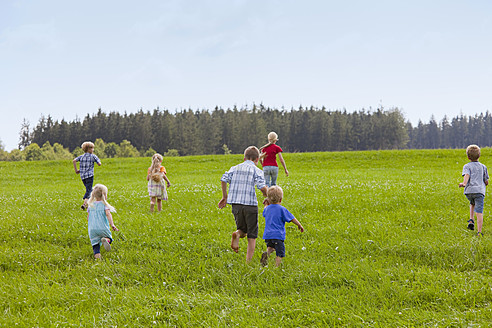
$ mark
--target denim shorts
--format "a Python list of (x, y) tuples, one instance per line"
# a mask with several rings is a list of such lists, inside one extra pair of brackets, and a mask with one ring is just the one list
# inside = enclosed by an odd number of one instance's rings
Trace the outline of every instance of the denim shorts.
[(276, 255), (277, 257), (284, 258), (285, 256), (285, 247), (284, 242), (283, 240), (275, 239), (266, 239), (265, 242), (267, 246), (275, 249)]
[(484, 201), (484, 195), (480, 193), (473, 193), (471, 194), (465, 194), (465, 195), (470, 202), (470, 205), (474, 205), (475, 206), (474, 211), (476, 213), (483, 213)]

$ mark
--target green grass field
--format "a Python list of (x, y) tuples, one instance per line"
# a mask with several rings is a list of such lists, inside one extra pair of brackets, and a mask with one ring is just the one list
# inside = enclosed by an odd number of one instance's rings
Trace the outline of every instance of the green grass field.
[[(260, 266), (259, 259), (266, 246), (259, 238), (253, 263), (245, 264), (246, 241), (241, 239), (239, 255), (230, 250), (230, 236), (235, 227), (230, 205), (221, 211), (216, 206), (221, 197), (220, 177), (229, 167), (243, 161), (240, 155), (164, 158), (172, 185), (161, 213), (150, 214), (145, 177), (150, 158), (103, 160), (103, 166), (95, 168), (95, 183), (102, 183), (109, 187), (109, 201), (117, 210), (113, 217), (121, 232), (114, 233), (113, 252), (102, 252), (103, 261), (94, 261), (87, 233), (86, 214), (79, 208), (84, 189), (79, 176), (74, 174), (72, 162), (0, 162), (0, 327), (153, 327), (262, 327), (271, 326), (294, 327), (487, 327), (492, 325), (492, 224), (490, 220), (491, 197), (486, 196), (483, 238), (466, 229), (468, 204), (459, 187), (462, 167), (467, 161), (464, 150), (438, 150), (434, 151), (386, 151), (284, 154), (291, 176), (280, 174), (278, 184), (284, 188), (284, 205), (299, 219), (306, 231), (301, 234), (292, 223), (287, 225), (286, 256), (282, 267)], [(483, 149), (481, 162), (491, 167), (492, 149)], [(265, 220), (260, 214), (260, 237)]]

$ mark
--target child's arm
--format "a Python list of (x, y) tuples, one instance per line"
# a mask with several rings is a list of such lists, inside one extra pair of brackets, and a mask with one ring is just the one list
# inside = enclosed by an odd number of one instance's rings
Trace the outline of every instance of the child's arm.
[(167, 183), (167, 184), (168, 189), (171, 185), (170, 181), (166, 175), (166, 174), (163, 173), (163, 178)]
[(301, 233), (304, 232), (304, 229), (300, 222), (296, 219), (294, 218), (291, 222), (295, 224), (301, 232)]
[(146, 178), (147, 180), (148, 182), (150, 178), (150, 173), (148, 173)]
[(260, 190), (265, 198), (263, 202), (263, 203), (265, 206), (265, 207), (269, 205), (270, 205), (270, 204), (267, 197), (267, 192), (268, 188), (269, 187), (265, 186), (264, 187), (260, 189)]
[(464, 177), (463, 182), (461, 183), (459, 183), (459, 187), (466, 187), (467, 184), (469, 180), (470, 176), (469, 174), (465, 174)]
[(278, 153), (279, 157), (279, 159), (284, 169), (284, 171), (287, 177), (288, 175), (289, 177), (289, 173), (286, 167), (286, 164), (284, 159), (283, 158), (281, 153)]
[(112, 215), (109, 209), (106, 209), (105, 212), (109, 223), (111, 227), (114, 231), (119, 231), (119, 230), (114, 224), (113, 220)]
[(222, 197), (218, 204), (218, 208), (221, 209), (225, 207), (227, 203), (227, 196), (228, 198), (227, 191), (227, 183), (223, 181), (221, 181)]
[(74, 169), (76, 174), (79, 174), (80, 172), (77, 168), (77, 160), (75, 159), (74, 158), (73, 163)]

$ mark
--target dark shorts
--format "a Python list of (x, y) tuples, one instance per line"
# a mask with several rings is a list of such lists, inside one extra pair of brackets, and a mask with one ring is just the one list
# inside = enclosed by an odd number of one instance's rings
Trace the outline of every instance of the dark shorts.
[(476, 213), (483, 213), (484, 201), (484, 195), (479, 193), (473, 193), (471, 194), (465, 194), (470, 203), (470, 204), (475, 206), (474, 211)]
[(267, 246), (267, 247), (274, 248), (277, 257), (284, 258), (285, 256), (285, 247), (284, 242), (283, 240), (275, 239), (266, 239), (265, 242)]
[(92, 176), (85, 179), (82, 179), (82, 181), (86, 189), (86, 191), (83, 197), (83, 199), (89, 199), (91, 194), (93, 185), (94, 177)]
[(232, 204), (232, 212), (234, 216), (236, 224), (237, 229), (242, 231), (247, 234), (247, 238), (256, 239), (258, 235), (258, 206), (252, 206), (237, 204)]

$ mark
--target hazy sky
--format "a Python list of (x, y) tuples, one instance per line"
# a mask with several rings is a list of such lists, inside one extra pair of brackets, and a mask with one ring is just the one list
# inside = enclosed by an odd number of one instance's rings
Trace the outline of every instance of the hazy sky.
[(104, 111), (134, 112), (140, 109), (213, 109), (216, 105), (225, 108), (263, 103), (272, 108), (307, 106), (325, 107), (332, 110), (345, 109), (349, 112), (378, 107), (402, 109), (407, 119), (415, 125), (419, 119), (427, 123), (433, 114), (438, 122), (446, 115), (450, 117), (492, 111), (492, 1), (376, 0), (301, 0), (174, 0), (122, 1), (0, 0), (0, 139), (7, 151), (16, 148), (23, 118), (35, 126), (42, 114), (69, 121), (96, 112), (100, 107)]

